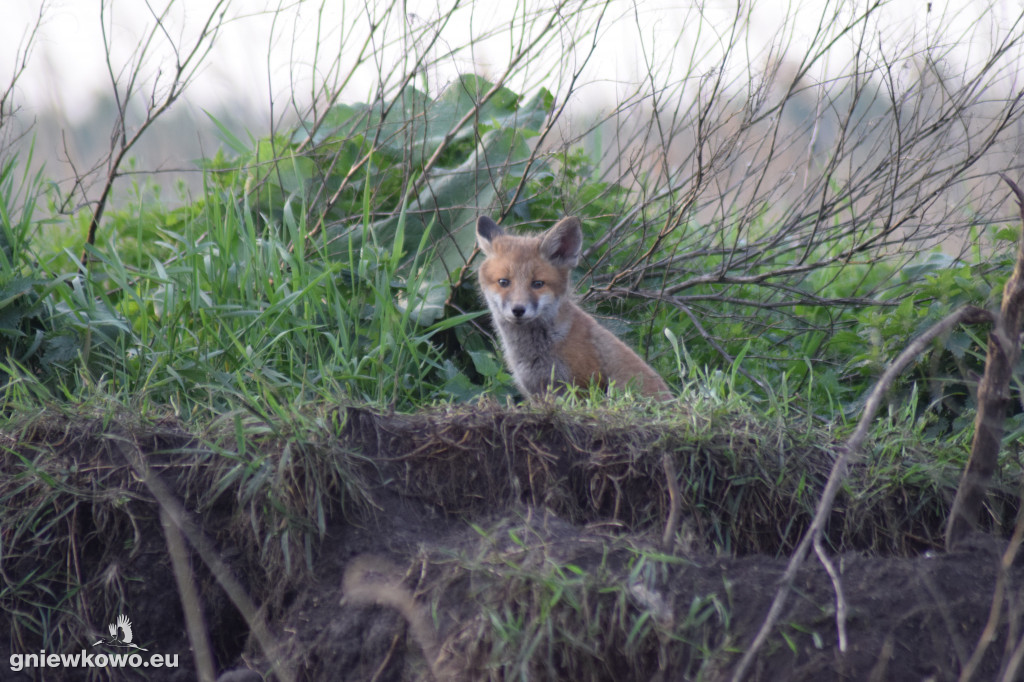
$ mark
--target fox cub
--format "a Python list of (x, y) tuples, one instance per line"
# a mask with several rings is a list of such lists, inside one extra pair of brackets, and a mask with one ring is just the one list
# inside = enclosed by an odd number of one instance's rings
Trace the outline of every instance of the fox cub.
[(540, 394), (560, 384), (583, 386), (596, 382), (604, 388), (611, 382), (621, 387), (632, 382), (644, 395), (667, 399), (672, 395), (665, 381), (624, 343), (575, 304), (570, 295), (570, 270), (578, 264), (581, 253), (582, 235), (580, 220), (572, 217), (563, 219), (539, 236), (510, 235), (488, 217), (480, 216), (476, 226), (477, 242), (486, 257), (478, 269), (479, 283), (503, 346), (507, 364), (520, 390), (526, 395)]

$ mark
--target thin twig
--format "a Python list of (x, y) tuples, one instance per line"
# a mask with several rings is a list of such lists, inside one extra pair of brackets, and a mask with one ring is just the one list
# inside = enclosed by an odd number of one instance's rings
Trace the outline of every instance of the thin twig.
[(833, 584), (836, 600), (836, 620), (838, 636), (839, 651), (845, 653), (847, 650), (847, 633), (846, 629), (847, 605), (842, 587), (841, 577), (822, 546), (821, 535), (815, 535), (813, 542), (814, 550), (819, 560), (826, 570)]
[(814, 518), (791, 556), (769, 611), (759, 630), (735, 669), (731, 678), (732, 682), (742, 682), (754, 659), (781, 615), (797, 573), (802, 566), (811, 544), (822, 532), (831, 512), (832, 506), (851, 460), (859, 453), (883, 398), (893, 382), (912, 361), (925, 350), (934, 339), (962, 323), (974, 324), (991, 321), (991, 314), (974, 306), (963, 306), (941, 320), (911, 342), (889, 366), (870, 392), (861, 417), (853, 433), (840, 449), (816, 508)]
[[(119, 89), (120, 77), (114, 70), (112, 62), (112, 48), (106, 33), (106, 23), (102, 20), (105, 4), (101, 3), (101, 23), (112, 90), (117, 106), (117, 116), (106, 161), (107, 172), (101, 191), (93, 209), (80, 262), (83, 269), (88, 268), (89, 248), (95, 244), (96, 235), (115, 182), (120, 176), (120, 168), (129, 153), (157, 119), (170, 109), (188, 85), (212, 47), (224, 20), (224, 11), (228, 0), (219, 0), (209, 12), (206, 21), (194, 44), (183, 56), (178, 53), (177, 46), (173, 46), (177, 59), (170, 86), (160, 103), (156, 104), (157, 83), (154, 83), (150, 102), (146, 110), (146, 117), (136, 130), (129, 135), (126, 123), (129, 105), (135, 90), (135, 82), (139, 75), (149, 47), (158, 31), (166, 34), (164, 23), (170, 4), (166, 6), (162, 14), (154, 16), (155, 24), (149, 34), (138, 49), (136, 62), (129, 76), (123, 96)], [(81, 178), (76, 178), (76, 186), (82, 185)]]
[(222, 559), (214, 544), (190, 518), (181, 503), (146, 463), (145, 459), (135, 455), (139, 452), (138, 446), (128, 447), (125, 442), (120, 448), (121, 454), (155, 499), (167, 521), (176, 526), (206, 565), (217, 582), (246, 622), (250, 631), (262, 650), (275, 675), (283, 682), (296, 682), (297, 675), (283, 653), (282, 647), (270, 632), (261, 610), (251, 599), (228, 565)]
[(206, 628), (203, 622), (202, 608), (184, 540), (180, 529), (161, 506), (160, 517), (182, 607), (188, 638), (194, 657), (196, 672), (200, 682), (215, 682), (214, 661)]
[[(1001, 558), (987, 622), (970, 657), (961, 670), (958, 682), (969, 682), (973, 677), (991, 643), (996, 639), (998, 627), (1000, 623), (1009, 573), (1024, 538), (1024, 511), (1018, 515), (1013, 534)], [(1017, 680), (1015, 672), (1020, 661), (1020, 651), (1022, 647), (1020, 642), (1015, 649), (1009, 665), (1000, 680)]]
[(661, 457), (669, 494), (669, 510), (662, 538), (662, 548), (667, 551), (672, 545), (679, 523), (682, 503), (676, 468), (669, 452), (665, 451)]
[[(159, 479), (147, 468), (142, 474), (143, 481), (172, 522), (179, 528), (199, 555), (246, 622), (276, 675), (284, 682), (295, 682), (297, 676), (283, 654), (282, 648), (271, 633), (261, 610), (250, 598), (242, 585), (234, 576), (229, 566), (222, 560), (213, 544), (190, 520), (181, 504)], [(133, 463), (133, 467), (138, 471), (138, 466)]]

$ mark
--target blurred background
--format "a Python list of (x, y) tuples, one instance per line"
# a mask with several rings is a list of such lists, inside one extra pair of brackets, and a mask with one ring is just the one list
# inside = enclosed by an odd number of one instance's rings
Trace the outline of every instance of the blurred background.
[[(200, 183), (194, 160), (213, 154), (219, 144), (209, 113), (238, 135), (262, 136), (275, 126), (294, 124), (318, 101), (367, 102), (391, 90), (416, 58), (416, 86), (435, 96), (464, 72), (492, 76), (505, 71), (515, 51), (550, 22), (556, 27), (529, 45), (528, 57), (506, 77), (506, 86), (527, 97), (540, 86), (570, 100), (558, 123), (564, 139), (577, 138), (617, 110), (633, 117), (673, 101), (693, 103), (714, 73), (718, 98), (767, 97), (767, 89), (790, 89), (788, 104), (780, 113), (818, 149), (828, 148), (823, 110), (838, 106), (852, 71), (878, 82), (887, 76), (890, 89), (948, 89), (941, 78), (957, 79), (983, 69), (994, 75), (971, 87), (979, 98), (1004, 99), (1017, 88), (1020, 46), (1009, 37), (1020, 27), (1019, 3), (998, 1), (908, 2), (852, 2), (764, 0), (677, 2), (669, 0), (620, 0), (564, 3), (554, 12), (546, 1), (501, 3), (371, 0), (272, 2), (79, 2), (31, 0), (6, 4), (0, 34), (0, 75), (21, 74), (5, 103), (22, 133), (33, 131), (36, 158), (57, 178), (74, 175), (68, 164), (87, 165), (106, 151), (129, 76), (137, 93), (163, 93), (183, 52), (213, 20), (218, 31), (192, 59), (190, 79), (175, 104), (132, 149), (137, 168), (162, 172), (154, 181), (169, 186), (182, 180), (193, 189)], [(142, 117), (146, 96), (127, 102), (129, 110)], [(621, 126), (603, 125), (602, 132), (615, 138)]]

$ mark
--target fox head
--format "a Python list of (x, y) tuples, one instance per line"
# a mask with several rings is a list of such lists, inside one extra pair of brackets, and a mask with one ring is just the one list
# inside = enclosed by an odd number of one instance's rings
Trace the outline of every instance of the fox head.
[(578, 264), (581, 252), (582, 236), (580, 221), (575, 217), (564, 218), (540, 236), (510, 235), (487, 216), (478, 217), (476, 232), (478, 245), (486, 257), (478, 271), (481, 289), (492, 314), (500, 322), (523, 324), (539, 318), (552, 319), (569, 290), (570, 270)]

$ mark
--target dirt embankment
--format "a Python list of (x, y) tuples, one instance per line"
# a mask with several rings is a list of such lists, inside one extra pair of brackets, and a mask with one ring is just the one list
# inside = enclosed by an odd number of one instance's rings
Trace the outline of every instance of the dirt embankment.
[[(833, 455), (833, 440), (822, 430), (763, 423), (743, 415), (698, 416), (678, 406), (658, 411), (579, 410), (550, 405), (509, 408), (485, 403), (402, 416), (356, 407), (326, 412), (301, 423), (269, 424), (234, 414), (200, 435), (171, 419), (142, 421), (135, 416), (37, 416), (21, 420), (5, 434), (2, 484), (5, 635), (3, 656), (40, 650), (67, 652), (89, 647), (118, 613), (128, 613), (143, 647), (181, 655), (178, 670), (144, 671), (150, 679), (194, 679), (196, 674), (157, 504), (145, 477), (155, 475), (178, 500), (261, 611), (273, 640), (260, 642), (199, 554), (191, 554), (191, 567), (218, 672), (240, 666), (311, 680), (529, 679), (533, 680), (724, 679), (765, 616), (789, 551), (805, 528)], [(1013, 491), (991, 497), (992, 535), (977, 538), (968, 552), (942, 554), (942, 522), (958, 472), (934, 465), (934, 452), (918, 445), (898, 451), (878, 447), (854, 468), (827, 530), (840, 580), (845, 617), (837, 620), (837, 587), (813, 558), (801, 572), (781, 623), (758, 659), (753, 680), (953, 680), (970, 660), (991, 612), (1006, 531), (1017, 509)], [(974, 679), (997, 679), (1019, 642), (1022, 569), (1012, 564), (1003, 573), (1002, 609)], [(661, 539), (671, 503), (662, 454), (667, 453), (677, 473), (682, 513), (668, 546)], [(82, 671), (10, 672), (3, 679), (89, 679)], [(139, 674), (106, 669), (92, 678), (141, 679)], [(848, 645), (838, 647), (840, 622)]]

